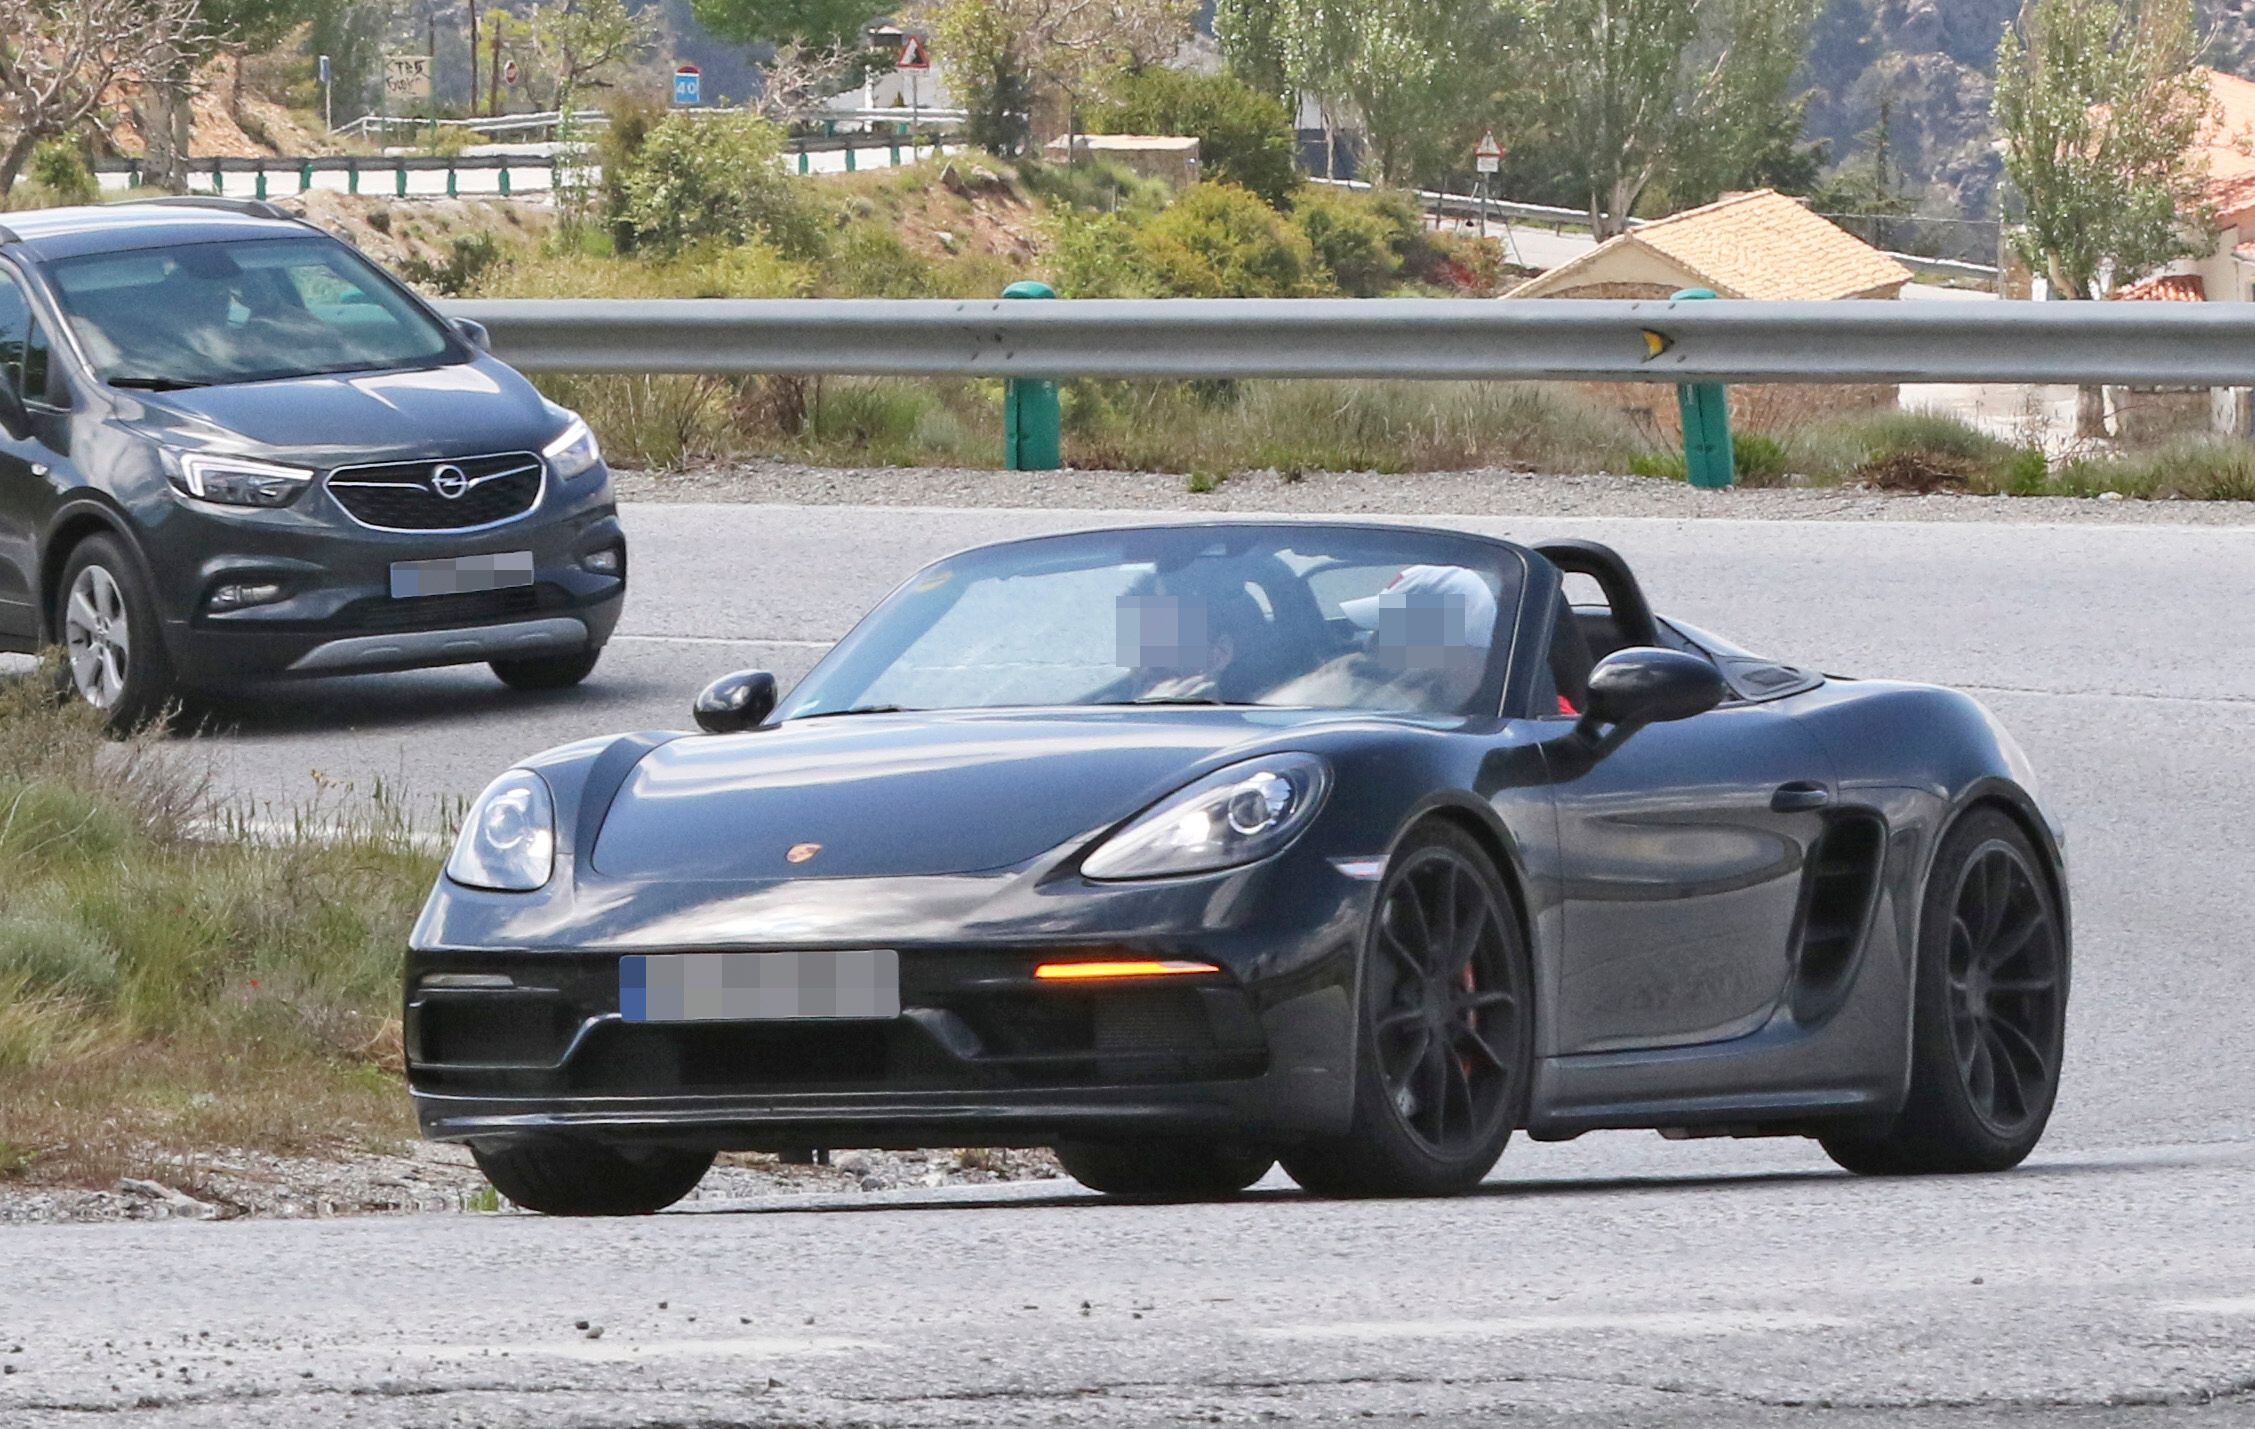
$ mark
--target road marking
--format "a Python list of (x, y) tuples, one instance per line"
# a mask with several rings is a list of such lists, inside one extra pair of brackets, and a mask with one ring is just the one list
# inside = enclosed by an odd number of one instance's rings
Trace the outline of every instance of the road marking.
[(1573, 1312), (1467, 1320), (1418, 1320), (1351, 1322), (1255, 1327), (1247, 1332), (1262, 1339), (1311, 1341), (1440, 1338), (1479, 1338), (1614, 1331), (1671, 1336), (1707, 1336), (1840, 1328), (1849, 1322), (1838, 1318), (1790, 1311), (1713, 1311)]
[(2255, 1296), (2240, 1296), (2167, 1302), (2157, 1307), (2167, 1312), (2206, 1315), (2255, 1315)]

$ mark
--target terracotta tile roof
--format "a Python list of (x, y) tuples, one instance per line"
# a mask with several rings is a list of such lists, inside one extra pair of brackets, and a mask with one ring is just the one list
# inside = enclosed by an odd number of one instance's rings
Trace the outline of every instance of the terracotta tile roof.
[(1770, 190), (1757, 190), (1647, 223), (1525, 284), (1511, 296), (1556, 295), (1582, 283), (1601, 282), (1608, 253), (1631, 244), (1650, 251), (1686, 274), (1686, 286), (1710, 286), (1719, 296), (1771, 300), (1828, 300), (1878, 293), (1890, 296), (1913, 276), (1907, 268), (1796, 201)]
[(2197, 303), (2206, 301), (2204, 280), (2199, 274), (2161, 274), (2141, 281), (2117, 292), (2114, 296), (2117, 301), (2145, 301)]
[(2212, 111), (2195, 144), (2196, 154), (2207, 162), (2212, 196), (2220, 207), (2228, 209), (2255, 196), (2255, 82), (2212, 69), (2207, 72)]

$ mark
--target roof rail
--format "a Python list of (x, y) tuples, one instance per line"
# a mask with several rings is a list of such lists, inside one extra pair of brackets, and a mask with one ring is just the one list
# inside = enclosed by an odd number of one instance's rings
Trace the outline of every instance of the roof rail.
[(262, 199), (246, 199), (212, 195), (168, 195), (151, 198), (121, 200), (116, 202), (135, 205), (155, 205), (203, 208), (228, 212), (251, 217), (296, 222), (296, 216), (277, 205)]

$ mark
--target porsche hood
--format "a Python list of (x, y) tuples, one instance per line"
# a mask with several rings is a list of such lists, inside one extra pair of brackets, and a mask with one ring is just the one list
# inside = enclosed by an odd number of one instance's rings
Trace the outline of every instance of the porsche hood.
[(595, 872), (615, 878), (726, 881), (946, 875), (1016, 866), (1134, 812), (1229, 754), (1257, 755), (1299, 720), (1281, 711), (1123, 709), (1118, 712), (911, 714), (801, 720), (738, 735), (680, 738), (653, 749), (628, 776), (604, 819), (591, 859)]

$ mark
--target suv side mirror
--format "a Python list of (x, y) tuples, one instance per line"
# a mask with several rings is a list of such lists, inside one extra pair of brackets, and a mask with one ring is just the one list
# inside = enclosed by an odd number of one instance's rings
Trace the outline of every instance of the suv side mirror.
[(740, 671), (717, 678), (700, 692), (693, 705), (693, 716), (701, 730), (714, 734), (738, 732), (758, 726), (775, 708), (778, 698), (777, 684), (773, 674), (763, 671)]
[(481, 352), (491, 352), (491, 342), (489, 330), (483, 323), (465, 318), (451, 319), (451, 324), (457, 334), (474, 349)]
[(1597, 663), (1588, 680), (1589, 699), (1582, 726), (1594, 733), (1594, 725), (1617, 725), (1623, 732), (1643, 725), (1685, 719), (1714, 708), (1729, 692), (1717, 668), (1709, 661), (1688, 653), (1652, 647), (1636, 647), (1616, 652)]

